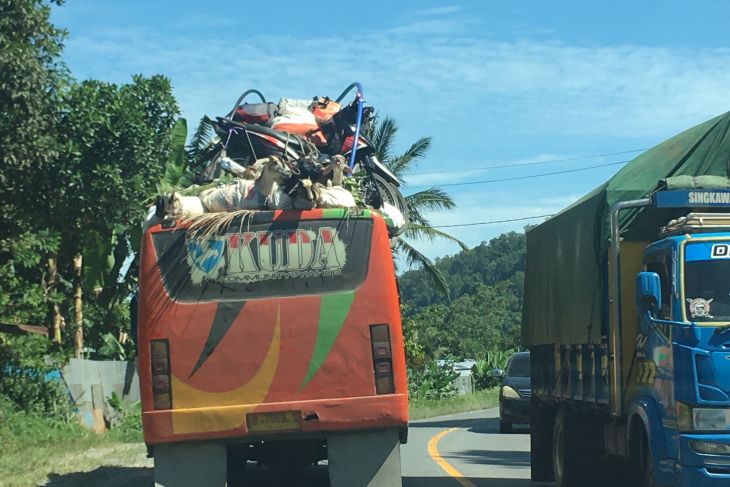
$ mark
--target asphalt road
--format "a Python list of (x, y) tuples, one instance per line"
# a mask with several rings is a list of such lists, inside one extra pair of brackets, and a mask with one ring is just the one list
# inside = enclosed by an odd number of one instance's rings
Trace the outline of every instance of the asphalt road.
[[(499, 434), (498, 429), (497, 408), (484, 411), (471, 412), (412, 422), (409, 431), (409, 441), (401, 450), (402, 459), (403, 487), (541, 487), (551, 485), (530, 482), (529, 429), (517, 427), (512, 434)], [(252, 468), (248, 475), (249, 484), (273, 487), (296, 485), (304, 487), (328, 487), (326, 464), (321, 464), (304, 472), (295, 480), (267, 470)]]
[(472, 412), (413, 422), (409, 430), (409, 443), (402, 448), (403, 487), (410, 487), (528, 487), (546, 486), (551, 484), (534, 483), (530, 482), (529, 428), (516, 426), (514, 434), (500, 434), (498, 430), (498, 412), (496, 408), (484, 411)]

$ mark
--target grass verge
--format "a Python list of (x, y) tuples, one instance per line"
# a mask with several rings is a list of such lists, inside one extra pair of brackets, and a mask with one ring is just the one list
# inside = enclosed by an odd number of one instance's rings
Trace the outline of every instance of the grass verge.
[(44, 484), (50, 474), (58, 474), (92, 468), (98, 463), (98, 458), (94, 458), (86, 452), (93, 448), (100, 448), (106, 451), (127, 450), (127, 446), (120, 443), (141, 441), (141, 428), (138, 424), (139, 416), (134, 419), (135, 412), (131, 412), (129, 418), (124, 418), (120, 423), (120, 427), (102, 435), (96, 434), (83, 427), (72, 417), (50, 417), (18, 411), (0, 397), (0, 443), (2, 450), (0, 457), (0, 486), (6, 487), (35, 485)]
[(472, 394), (461, 395), (439, 400), (431, 399), (414, 399), (409, 401), (409, 415), (411, 420), (423, 419), (433, 417), (496, 407), (498, 404), (498, 388), (488, 390), (478, 391)]

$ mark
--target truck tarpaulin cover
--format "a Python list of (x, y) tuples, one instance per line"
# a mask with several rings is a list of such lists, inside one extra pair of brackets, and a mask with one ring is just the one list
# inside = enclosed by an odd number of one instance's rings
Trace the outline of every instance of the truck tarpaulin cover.
[[(567, 344), (601, 343), (601, 335), (606, 335), (607, 300), (607, 257), (610, 244), (610, 209), (616, 202), (643, 198), (662, 188), (727, 188), (730, 175), (730, 111), (674, 136), (632, 160), (612, 178), (554, 217), (527, 232), (527, 255), (523, 312), (522, 341), (527, 346), (556, 343)], [(626, 210), (620, 213), (621, 237), (628, 241), (651, 241), (656, 239), (658, 229), (674, 214), (667, 213)]]

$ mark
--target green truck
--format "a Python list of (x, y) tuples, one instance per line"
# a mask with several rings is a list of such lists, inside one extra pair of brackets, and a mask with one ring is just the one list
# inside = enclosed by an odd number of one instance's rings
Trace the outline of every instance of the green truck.
[(530, 407), (532, 478), (536, 481), (555, 481), (559, 487), (593, 485), (612, 474), (611, 485), (618, 485), (624, 471), (636, 486), (730, 486), (730, 178), (730, 112), (678, 134), (634, 159), (604, 184), (552, 218), (528, 231), (522, 340), (531, 353), (532, 391)]

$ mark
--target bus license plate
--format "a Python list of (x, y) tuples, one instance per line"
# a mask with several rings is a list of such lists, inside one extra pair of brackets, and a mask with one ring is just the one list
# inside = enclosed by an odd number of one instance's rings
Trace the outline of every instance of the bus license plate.
[(271, 432), (293, 430), (299, 430), (301, 427), (301, 411), (285, 411), (283, 412), (255, 413), (247, 415), (246, 420), (249, 432)]

